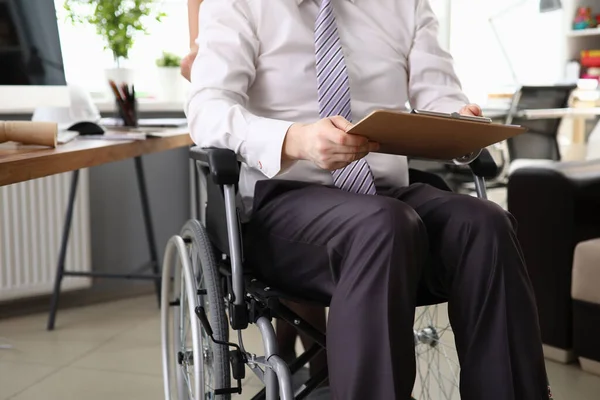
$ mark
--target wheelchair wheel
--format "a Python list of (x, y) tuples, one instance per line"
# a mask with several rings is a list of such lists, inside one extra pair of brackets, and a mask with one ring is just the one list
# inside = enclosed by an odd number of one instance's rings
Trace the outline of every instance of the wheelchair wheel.
[(454, 336), (448, 319), (446, 304), (422, 307), (416, 310), (414, 329), (416, 358), (417, 374), (413, 395), (416, 400), (460, 400), (459, 385), (460, 368), (454, 341)]
[[(181, 236), (172, 237), (167, 246), (163, 268), (161, 318), (164, 386), (166, 399), (207, 400), (216, 399), (215, 389), (230, 388), (230, 373), (227, 347), (214, 344), (202, 326), (196, 314), (196, 307), (204, 307), (213, 332), (214, 338), (221, 341), (228, 341), (229, 333), (218, 270), (213, 249), (202, 225), (197, 221), (189, 221), (182, 230)], [(218, 399), (229, 400), (230, 395), (220, 395)], [(175, 388), (170, 384), (176, 383)]]

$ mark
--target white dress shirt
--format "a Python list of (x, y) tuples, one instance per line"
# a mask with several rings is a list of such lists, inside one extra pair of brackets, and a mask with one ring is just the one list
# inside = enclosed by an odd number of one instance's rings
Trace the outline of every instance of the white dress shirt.
[[(245, 216), (250, 214), (255, 183), (261, 179), (290, 179), (333, 185), (332, 174), (305, 160), (283, 166), (281, 161), (282, 145), (288, 129), (293, 122), (316, 122), (319, 118), (315, 64), (314, 26), (319, 8), (319, 0), (204, 0), (201, 6), (198, 43), (199, 51), (191, 72), (192, 87), (187, 107), (187, 114), (193, 140), (198, 146), (234, 149), (243, 163), (239, 186)], [(355, 123), (376, 109), (406, 110), (407, 100), (413, 108), (443, 112), (455, 112), (467, 103), (454, 70), (451, 56), (440, 48), (438, 41), (438, 23), (428, 0), (332, 0), (350, 82), (352, 115)], [(405, 157), (373, 153), (366, 156), (378, 186), (404, 186), (408, 184), (407, 162)]]

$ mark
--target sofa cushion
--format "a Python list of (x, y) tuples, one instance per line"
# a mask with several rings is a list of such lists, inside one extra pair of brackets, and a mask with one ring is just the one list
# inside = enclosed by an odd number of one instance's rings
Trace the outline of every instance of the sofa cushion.
[(580, 243), (575, 247), (572, 274), (572, 299), (600, 305), (600, 239), (592, 239)]

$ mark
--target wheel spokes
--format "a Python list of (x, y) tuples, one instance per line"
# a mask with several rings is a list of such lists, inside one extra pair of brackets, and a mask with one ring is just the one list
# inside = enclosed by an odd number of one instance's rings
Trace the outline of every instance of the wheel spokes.
[(447, 320), (445, 307), (436, 305), (417, 309), (414, 328), (415, 338), (415, 352), (417, 372), (417, 379), (413, 396), (418, 400), (459, 400), (459, 365), (451, 327)]
[[(207, 335), (196, 313), (198, 305), (203, 307), (215, 333), (215, 339), (228, 340), (227, 321), (222, 301), (224, 297), (219, 286), (221, 277), (210, 243), (203, 228), (198, 221), (190, 221), (184, 227), (180, 236), (175, 236), (170, 239), (166, 248), (163, 266), (163, 273), (161, 315), (161, 328), (163, 355), (163, 369), (165, 388), (165, 398), (183, 400), (216, 400), (215, 389), (230, 387), (230, 376), (226, 349), (213, 345), (211, 338)], [(223, 399), (229, 400), (230, 395), (223, 395)], [(176, 381), (177, 386), (170, 384)]]

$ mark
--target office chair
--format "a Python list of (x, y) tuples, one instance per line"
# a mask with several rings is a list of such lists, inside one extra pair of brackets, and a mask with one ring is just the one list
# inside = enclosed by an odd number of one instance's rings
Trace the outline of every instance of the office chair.
[[(527, 132), (509, 139), (505, 142), (494, 146), (498, 147), (498, 161), (499, 167), (497, 176), (488, 178), (488, 189), (505, 188), (511, 173), (517, 168), (538, 163), (539, 160), (560, 161), (561, 157), (558, 141), (558, 132), (561, 120), (560, 118), (528, 119), (521, 113), (525, 110), (565, 108), (569, 106), (570, 96), (577, 85), (555, 85), (551, 86), (522, 86), (514, 95), (504, 124), (520, 125), (527, 128)], [(453, 190), (460, 192), (473, 192), (469, 169), (462, 166), (455, 166), (447, 165), (443, 176)]]
[(510, 162), (519, 159), (537, 160), (538, 159), (560, 161), (561, 157), (557, 136), (561, 120), (560, 118), (537, 119), (529, 119), (519, 113), (525, 110), (546, 109), (564, 108), (568, 107), (571, 94), (577, 85), (555, 85), (553, 86), (524, 86), (514, 95), (505, 124), (521, 125), (529, 130), (527, 132), (507, 140), (508, 158)]

